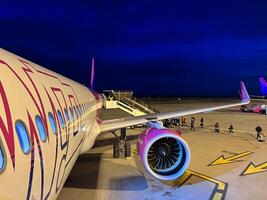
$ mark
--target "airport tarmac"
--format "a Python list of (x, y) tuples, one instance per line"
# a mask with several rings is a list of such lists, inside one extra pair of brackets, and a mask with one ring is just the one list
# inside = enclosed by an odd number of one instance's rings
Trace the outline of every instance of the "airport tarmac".
[[(262, 126), (263, 130), (267, 130), (267, 116), (253, 113), (241, 113), (238, 107), (209, 113), (194, 115), (196, 122), (196, 130), (191, 132), (187, 126), (181, 128), (183, 138), (187, 141), (192, 153), (191, 163), (188, 170), (182, 177), (175, 181), (171, 182), (163, 182), (150, 177), (145, 171), (139, 159), (139, 156), (135, 154), (137, 136), (143, 129), (139, 128), (127, 130), (128, 138), (132, 145), (132, 160), (127, 160), (123, 158), (117, 159), (112, 159), (112, 144), (114, 139), (112, 134), (106, 134), (98, 138), (94, 148), (86, 154), (80, 156), (59, 196), (59, 200), (87, 199), (98, 200), (106, 199), (149, 200), (160, 199), (203, 200), (211, 199), (248, 200), (254, 199), (261, 200), (267, 200), (267, 195), (266, 191), (267, 185), (267, 142), (260, 143), (255, 138), (255, 127), (258, 125)], [(212, 100), (208, 99), (186, 100), (155, 99), (147, 101), (149, 104), (161, 111), (181, 110), (191, 108), (204, 107), (229, 101), (224, 99)], [(128, 116), (124, 112), (117, 110), (107, 110), (102, 113), (101, 118), (106, 119)], [(220, 122), (221, 130), (221, 134), (213, 134), (213, 128), (216, 121)], [(229, 134), (227, 129), (232, 123), (235, 129), (235, 134)], [(204, 128), (199, 128), (199, 121), (202, 116), (204, 119)], [(189, 124), (191, 116), (186, 116), (187, 122)]]

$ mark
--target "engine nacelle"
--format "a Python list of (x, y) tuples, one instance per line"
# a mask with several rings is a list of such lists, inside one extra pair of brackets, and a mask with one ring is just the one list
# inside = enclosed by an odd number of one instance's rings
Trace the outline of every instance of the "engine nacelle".
[(138, 153), (145, 168), (149, 174), (158, 179), (167, 181), (174, 180), (178, 178), (183, 175), (187, 168), (189, 167), (191, 155), (190, 150), (187, 144), (181, 137), (181, 132), (175, 131), (168, 129), (164, 129), (150, 128), (140, 134), (139, 139), (137, 143), (137, 147)]

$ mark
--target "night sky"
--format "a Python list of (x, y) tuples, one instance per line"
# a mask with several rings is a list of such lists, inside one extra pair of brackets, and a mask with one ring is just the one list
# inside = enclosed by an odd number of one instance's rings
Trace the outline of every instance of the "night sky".
[(11, 4), (1, 0), (0, 13), (0, 47), (17, 54), (88, 86), (90, 78), (91, 57), (95, 57), (96, 66), (95, 89), (99, 91), (106, 89), (133, 89), (137, 95), (167, 95), (186, 96), (190, 95), (211, 96), (229, 96), (236, 95), (239, 88), (239, 81), (244, 79), (250, 94), (259, 94), (258, 76), (263, 75), (267, 76), (267, 1), (160, 1), (118, 1), (64, 1), (60, 3), (38, 3), (23, 1)]

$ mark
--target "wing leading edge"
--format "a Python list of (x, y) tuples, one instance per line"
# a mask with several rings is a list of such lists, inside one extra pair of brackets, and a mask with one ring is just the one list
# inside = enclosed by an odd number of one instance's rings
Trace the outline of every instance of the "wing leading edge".
[(192, 109), (184, 111), (175, 111), (160, 113), (156, 113), (148, 115), (141, 116), (135, 117), (130, 117), (111, 120), (107, 120), (103, 121), (100, 125), (101, 132), (105, 132), (114, 130), (126, 127), (140, 124), (145, 123), (151, 121), (156, 121), (171, 118), (183, 116), (212, 111), (222, 109), (249, 104), (250, 102), (250, 98), (243, 81), (240, 82), (241, 86), (241, 95), (242, 101), (237, 103), (228, 104), (210, 107), (196, 109)]

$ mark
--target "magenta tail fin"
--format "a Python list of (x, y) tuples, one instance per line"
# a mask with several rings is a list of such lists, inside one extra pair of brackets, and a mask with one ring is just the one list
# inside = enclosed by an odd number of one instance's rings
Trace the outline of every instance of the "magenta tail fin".
[(243, 102), (248, 102), (249, 104), (250, 100), (250, 97), (245, 86), (244, 82), (242, 81), (240, 82), (241, 88), (241, 97)]

